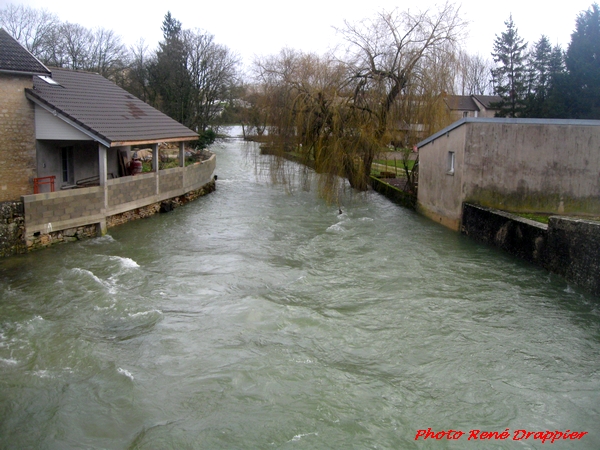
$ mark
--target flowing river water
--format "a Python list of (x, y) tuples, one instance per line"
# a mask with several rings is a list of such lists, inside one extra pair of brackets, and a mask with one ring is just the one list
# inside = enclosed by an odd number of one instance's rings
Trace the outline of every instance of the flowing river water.
[[(553, 448), (600, 449), (600, 300), (537, 268), (461, 236), (392, 203), (375, 193), (347, 194), (342, 200), (342, 213), (293, 183), (287, 190), (256, 176), (252, 145), (231, 138), (214, 145), (219, 175), (216, 192), (169, 213), (109, 229), (109, 235), (0, 261), (0, 448), (81, 449), (262, 449), (547, 448), (539, 438), (513, 440), (518, 430), (588, 432), (580, 439), (555, 441)], [(419, 429), (437, 432), (453, 430), (466, 433), (457, 440), (415, 439)], [(498, 432), (491, 441), (468, 440), (471, 430)], [(506, 430), (508, 439), (497, 438)]]

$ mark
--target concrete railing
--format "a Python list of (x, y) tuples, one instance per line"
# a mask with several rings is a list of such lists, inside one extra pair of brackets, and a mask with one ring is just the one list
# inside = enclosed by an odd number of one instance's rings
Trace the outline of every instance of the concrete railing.
[(108, 180), (104, 186), (100, 186), (23, 196), (26, 238), (38, 233), (44, 234), (86, 225), (105, 223), (107, 217), (182, 195), (202, 187), (211, 182), (216, 165), (216, 156), (212, 155), (209, 159), (189, 166), (169, 169), (154, 172)]

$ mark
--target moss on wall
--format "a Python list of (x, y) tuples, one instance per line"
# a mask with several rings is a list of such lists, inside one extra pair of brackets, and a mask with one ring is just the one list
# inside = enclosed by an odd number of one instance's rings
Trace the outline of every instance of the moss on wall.
[(600, 197), (573, 198), (568, 196), (552, 193), (531, 192), (523, 190), (516, 192), (504, 192), (491, 188), (473, 188), (464, 202), (507, 211), (523, 213), (538, 213), (559, 214), (585, 216), (597, 216), (600, 210)]

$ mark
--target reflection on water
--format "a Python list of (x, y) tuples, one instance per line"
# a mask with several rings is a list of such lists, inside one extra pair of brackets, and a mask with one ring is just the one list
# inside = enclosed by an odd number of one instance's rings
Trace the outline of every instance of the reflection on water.
[[(246, 156), (249, 145), (232, 138), (215, 146), (218, 160), (217, 191), (171, 213), (113, 228), (105, 237), (0, 261), (0, 448), (418, 448), (462, 448), (483, 443), (466, 442), (469, 430), (588, 431), (581, 440), (555, 442), (555, 448), (600, 449), (600, 302), (543, 271), (464, 238), (391, 203), (374, 193), (345, 195), (342, 214), (299, 187), (292, 195), (258, 177)], [(467, 433), (460, 441), (414, 441), (418, 429), (461, 430)], [(485, 443), (496, 448), (541, 448), (540, 440), (514, 441)]]

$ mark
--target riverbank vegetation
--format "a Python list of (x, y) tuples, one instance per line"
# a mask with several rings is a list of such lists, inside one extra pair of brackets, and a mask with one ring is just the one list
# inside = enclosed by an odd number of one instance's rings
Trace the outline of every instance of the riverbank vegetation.
[(213, 35), (202, 29), (184, 29), (181, 23), (167, 11), (162, 24), (163, 39), (153, 51), (142, 38), (130, 49), (123, 43), (121, 37), (111, 30), (100, 27), (92, 30), (77, 24), (62, 21), (54, 14), (46, 10), (38, 10), (26, 6), (10, 4), (0, 10), (0, 25), (43, 63), (51, 67), (61, 67), (98, 73), (189, 128), (199, 133), (200, 139), (194, 144), (201, 149), (213, 142), (216, 136), (213, 128), (224, 107), (235, 94), (240, 83), (240, 58), (225, 46), (217, 43)]
[(453, 65), (465, 25), (454, 5), (447, 4), (437, 10), (414, 13), (397, 10), (379, 13), (375, 17), (355, 23), (346, 22), (343, 29), (338, 30), (347, 44), (343, 57), (333, 54), (317, 55), (284, 48), (279, 54), (257, 59), (253, 68), (256, 82), (252, 89), (248, 123), (258, 129), (266, 122), (271, 146), (283, 153), (294, 151), (313, 164), (316, 171), (324, 175), (323, 194), (331, 199), (336, 197), (340, 179), (346, 179), (353, 188), (364, 191), (370, 183), (372, 165), (376, 156), (389, 145), (410, 148), (414, 143), (449, 123), (450, 118), (443, 100), (443, 93), (451, 91), (454, 82)]
[[(245, 137), (263, 143), (271, 154), (292, 156), (323, 174), (322, 195), (334, 200), (345, 179), (354, 189), (365, 190), (369, 185), (375, 159), (386, 149), (400, 149), (408, 155), (415, 144), (453, 121), (445, 99), (449, 95), (498, 95), (499, 116), (600, 119), (600, 9), (596, 3), (578, 15), (567, 51), (552, 45), (544, 35), (531, 47), (521, 39), (511, 17), (506, 23), (506, 30), (498, 35), (490, 51), (493, 61), (480, 55), (470, 55), (461, 45), (467, 26), (455, 4), (448, 2), (438, 7), (423, 11), (417, 9), (384, 11), (356, 22), (347, 22), (337, 30), (345, 44), (326, 54), (315, 54), (285, 47), (277, 54), (256, 57), (248, 76), (241, 77), (240, 58), (203, 29), (186, 29), (168, 11), (162, 23), (163, 40), (153, 50), (142, 40), (129, 49), (115, 32), (101, 27), (91, 30), (76, 24), (61, 21), (50, 11), (10, 4), (0, 10), (0, 25), (44, 63), (50, 66), (97, 72), (201, 135), (196, 147), (202, 148), (214, 142), (219, 124), (241, 123)], [(415, 157), (410, 168), (403, 162), (411, 191), (415, 192), (419, 158)], [(286, 176), (280, 170), (283, 164), (273, 162), (273, 179)]]

